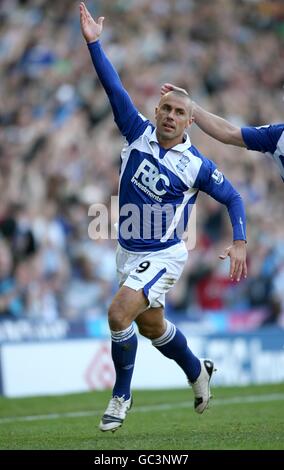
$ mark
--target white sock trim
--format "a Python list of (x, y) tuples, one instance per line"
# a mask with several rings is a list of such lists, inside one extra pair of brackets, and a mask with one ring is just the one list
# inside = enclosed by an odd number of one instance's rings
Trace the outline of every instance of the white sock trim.
[(125, 341), (132, 337), (135, 333), (133, 325), (131, 324), (129, 327), (124, 330), (118, 331), (112, 331), (111, 329), (111, 335), (112, 341), (116, 342), (120, 342)]
[(164, 334), (160, 337), (153, 340), (152, 341), (153, 346), (158, 347), (160, 347), (168, 343), (172, 340), (176, 333), (176, 329), (175, 325), (168, 321), (168, 320), (164, 320), (166, 321), (166, 330)]

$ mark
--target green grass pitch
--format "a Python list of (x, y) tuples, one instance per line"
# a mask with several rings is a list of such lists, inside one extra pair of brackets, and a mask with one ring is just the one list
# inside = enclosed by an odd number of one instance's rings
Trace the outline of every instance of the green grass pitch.
[(202, 415), (197, 415), (193, 410), (193, 397), (191, 389), (148, 391), (134, 391), (134, 405), (122, 427), (114, 433), (102, 433), (98, 428), (98, 423), (110, 397), (110, 392), (94, 392), (61, 396), (14, 399), (0, 398), (0, 450), (43, 450), (56, 449), (79, 450), (195, 450), (231, 449), (272, 450), (284, 449), (284, 384), (231, 388), (213, 388), (214, 397), (208, 410)]

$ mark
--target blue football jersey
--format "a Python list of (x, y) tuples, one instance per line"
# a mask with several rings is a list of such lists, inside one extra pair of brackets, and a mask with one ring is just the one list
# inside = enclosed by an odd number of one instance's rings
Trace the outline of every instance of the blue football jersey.
[(119, 189), (119, 242), (122, 247), (130, 251), (145, 252), (162, 250), (180, 242), (183, 233), (186, 227), (192, 206), (196, 200), (199, 190), (206, 192), (218, 201), (226, 205), (232, 224), (234, 239), (245, 240), (245, 216), (243, 204), (240, 196), (231, 184), (217, 168), (215, 164), (204, 156), (191, 144), (189, 136), (185, 134), (183, 142), (169, 149), (165, 149), (160, 146), (157, 138), (156, 129), (152, 123), (139, 113), (123, 86), (117, 73), (105, 55), (99, 41), (88, 45), (97, 74), (108, 96), (113, 112), (115, 121), (126, 141), (121, 154), (121, 163)]

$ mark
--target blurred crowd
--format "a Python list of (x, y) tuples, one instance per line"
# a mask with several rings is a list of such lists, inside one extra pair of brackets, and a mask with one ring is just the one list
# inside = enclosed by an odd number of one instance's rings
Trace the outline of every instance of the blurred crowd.
[[(89, 207), (96, 202), (109, 206), (111, 195), (117, 195), (120, 152), (123, 141), (115, 125), (105, 94), (97, 80), (79, 25), (79, 1), (63, 0), (55, 3), (47, 0), (0, 0), (0, 319), (28, 318), (50, 322), (60, 317), (74, 321), (105, 316), (111, 298), (116, 289), (115, 240), (90, 240), (88, 228), (92, 218), (88, 215)], [(260, 125), (284, 121), (284, 86), (284, 7), (282, 1), (242, 0), (214, 0), (94, 0), (86, 3), (93, 15), (106, 17), (102, 40), (106, 51), (119, 72), (124, 84), (141, 112), (152, 120), (162, 84), (168, 81), (187, 89), (198, 103), (238, 125)], [(259, 309), (264, 312), (264, 323), (280, 323), (284, 307), (284, 186), (274, 164), (267, 156), (223, 145), (208, 137), (193, 125), (190, 133), (192, 142), (205, 155), (214, 160), (241, 193), (246, 205), (248, 221), (248, 280), (233, 285), (228, 279), (228, 263), (218, 260), (218, 255), (231, 242), (231, 229), (226, 209), (207, 196), (201, 196), (197, 205), (197, 240), (181, 280), (168, 296), (170, 312), (189, 315), (194, 311), (201, 315), (208, 311), (243, 311)], [(109, 218), (110, 228), (115, 220), (114, 215)]]

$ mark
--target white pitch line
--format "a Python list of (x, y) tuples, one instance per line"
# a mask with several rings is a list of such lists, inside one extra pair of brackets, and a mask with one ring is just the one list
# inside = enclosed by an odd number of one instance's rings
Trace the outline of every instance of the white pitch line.
[[(81, 412), (55, 413), (43, 415), (36, 415), (17, 417), (10, 417), (0, 418), (0, 425), (3, 424), (15, 422), (24, 422), (46, 420), (52, 420), (62, 418), (75, 418), (96, 416), (100, 416), (102, 412), (100, 411), (83, 411)], [(213, 407), (235, 404), (256, 403), (275, 401), (280, 401), (284, 400), (284, 393), (272, 393), (274, 394), (259, 395), (241, 396), (219, 399), (214, 399), (212, 403)], [(162, 404), (134, 407), (131, 411), (131, 413), (142, 413), (184, 408), (191, 407), (191, 399), (185, 402)]]

